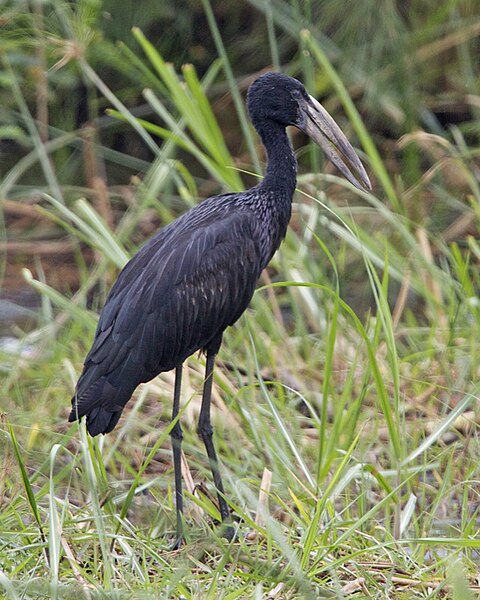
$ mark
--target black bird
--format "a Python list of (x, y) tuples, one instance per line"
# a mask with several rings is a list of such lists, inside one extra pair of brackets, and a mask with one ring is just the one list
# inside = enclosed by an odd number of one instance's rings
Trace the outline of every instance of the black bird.
[[(205, 200), (159, 231), (125, 266), (112, 288), (101, 313), (92, 348), (88, 354), (72, 400), (71, 422), (86, 415), (86, 428), (92, 436), (112, 431), (118, 421), (124, 407), (140, 383), (149, 381), (162, 372), (176, 369), (172, 420), (179, 414), (182, 363), (200, 349), (206, 353), (206, 371), (198, 430), (206, 448), (218, 497), (219, 509), (222, 521), (228, 521), (229, 513), (212, 438), (210, 408), (214, 361), (220, 347), (224, 330), (235, 323), (247, 307), (253, 295), (257, 280), (284, 238), (291, 214), (291, 204), (296, 182), (297, 163), (285, 129), (292, 124), (309, 135), (350, 182), (360, 189), (371, 188), (368, 176), (352, 147), (332, 118), (295, 78), (271, 71), (259, 77), (249, 88), (247, 101), (250, 117), (267, 151), (268, 163), (265, 176), (259, 184), (245, 192), (219, 195)], [(183, 540), (183, 501), (181, 475), (181, 452), (182, 430), (178, 419), (171, 430), (176, 492), (177, 526), (177, 544)], [(233, 536), (232, 527), (227, 527), (226, 536)]]

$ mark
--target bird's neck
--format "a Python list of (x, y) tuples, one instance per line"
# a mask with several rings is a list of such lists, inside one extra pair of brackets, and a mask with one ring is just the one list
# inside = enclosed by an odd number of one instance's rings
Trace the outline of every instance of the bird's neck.
[(266, 266), (279, 246), (285, 235), (291, 215), (292, 199), (296, 184), (297, 165), (292, 147), (286, 133), (285, 127), (281, 127), (276, 123), (266, 122), (261, 125), (255, 124), (266, 150), (268, 162), (264, 178), (259, 185), (255, 188), (258, 193), (254, 194), (255, 202), (259, 204), (258, 211), (262, 219), (263, 226), (262, 247), (262, 269)]
[(285, 201), (290, 203), (292, 199), (296, 184), (297, 164), (293, 150), (284, 127), (273, 121), (262, 123), (257, 129), (267, 152), (267, 167), (264, 178), (260, 186), (262, 189), (275, 191), (278, 195), (278, 201)]

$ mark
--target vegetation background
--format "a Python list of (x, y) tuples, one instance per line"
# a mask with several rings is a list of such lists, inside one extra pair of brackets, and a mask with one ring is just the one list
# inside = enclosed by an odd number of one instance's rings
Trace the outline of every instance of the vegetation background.
[[(17, 0), (0, 2), (0, 273), (2, 284), (0, 303), (0, 589), (5, 598), (453, 598), (469, 600), (479, 593), (479, 344), (480, 335), (479, 268), (480, 5), (478, 0), (339, 1), (333, 0), (251, 0), (233, 3), (208, 0), (76, 0)], [(216, 375), (215, 410), (217, 440), (231, 508), (240, 529), (236, 542), (220, 538), (207, 463), (195, 431), (204, 359), (192, 356), (185, 376), (184, 407), (189, 542), (178, 552), (168, 550), (175, 518), (169, 438), (172, 380), (169, 372), (140, 389), (113, 435), (91, 440), (82, 427), (66, 425), (70, 397), (93, 336), (97, 313), (119, 269), (150, 234), (207, 195), (247, 187), (262, 173), (263, 151), (246, 117), (243, 98), (250, 81), (269, 68), (297, 76), (327, 108), (361, 152), (375, 186), (372, 194), (354, 191), (298, 132), (291, 131), (301, 170), (288, 238), (263, 276), (250, 309), (226, 335)]]

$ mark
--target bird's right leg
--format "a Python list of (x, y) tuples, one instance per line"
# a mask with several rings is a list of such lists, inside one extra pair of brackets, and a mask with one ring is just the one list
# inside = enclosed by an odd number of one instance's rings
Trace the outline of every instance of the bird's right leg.
[(181, 447), (183, 436), (181, 425), (178, 418), (180, 407), (180, 397), (182, 370), (182, 365), (176, 367), (175, 372), (175, 380), (173, 404), (172, 420), (177, 419), (170, 433), (172, 445), (174, 470), (175, 484), (176, 519), (176, 536), (173, 549), (178, 549), (182, 544), (184, 540), (183, 500), (181, 460)]
[[(213, 442), (213, 429), (210, 418), (211, 398), (214, 365), (216, 352), (207, 349), (206, 362), (206, 370), (202, 401), (198, 425), (198, 432), (204, 443), (207, 452), (214, 481), (216, 487), (220, 513), (222, 522), (228, 524), (230, 521), (230, 511), (226, 502), (223, 484), (220, 473), (217, 456)], [(234, 528), (227, 524), (223, 534), (226, 538), (230, 540), (234, 538), (235, 534)]]

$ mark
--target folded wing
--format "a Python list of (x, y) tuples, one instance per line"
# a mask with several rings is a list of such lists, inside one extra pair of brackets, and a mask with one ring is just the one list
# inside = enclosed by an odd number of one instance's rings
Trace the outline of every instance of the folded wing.
[(114, 428), (126, 403), (139, 383), (149, 381), (161, 372), (175, 368), (194, 352), (206, 347), (243, 313), (252, 297), (261, 268), (255, 232), (259, 224), (254, 214), (246, 210), (222, 214), (184, 227), (180, 234), (171, 237), (168, 226), (151, 240), (126, 266), (119, 276), (110, 293), (100, 317), (93, 345), (86, 358), (83, 372), (78, 382), (69, 421), (87, 415), (87, 428), (92, 435), (109, 432)]

